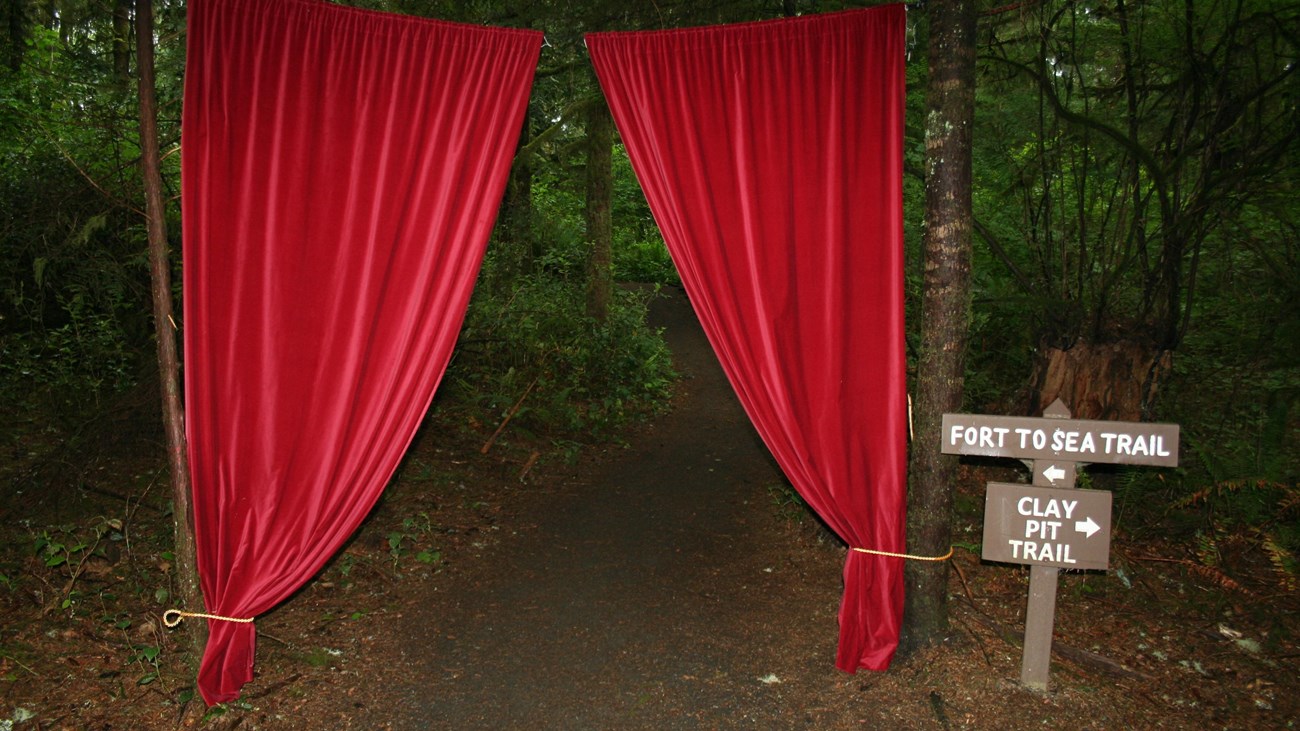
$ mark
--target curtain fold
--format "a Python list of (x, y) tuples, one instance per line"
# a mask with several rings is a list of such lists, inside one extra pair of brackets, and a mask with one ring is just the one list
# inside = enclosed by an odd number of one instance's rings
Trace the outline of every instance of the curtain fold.
[[(902, 245), (902, 165), (905, 10), (901, 4), (817, 16), (673, 31), (592, 33), (586, 37), (589, 51), (633, 166), (709, 340), (751, 420), (796, 489), (850, 547), (904, 551), (906, 417)], [(846, 671), (887, 668), (897, 647), (903, 596), (901, 559), (850, 551), (846, 559), (837, 666)]]
[[(190, 0), (183, 121), (182, 171), (186, 398), (198, 559), (207, 612), (235, 618), (257, 617), (278, 604), (319, 571), (370, 511), (417, 429), (448, 363), (503, 191), (543, 38), (539, 32), (476, 27), (352, 9), (310, 0)], [(210, 619), (210, 637), (199, 672), (199, 691), (209, 704), (234, 699), (253, 673), (254, 625)]]

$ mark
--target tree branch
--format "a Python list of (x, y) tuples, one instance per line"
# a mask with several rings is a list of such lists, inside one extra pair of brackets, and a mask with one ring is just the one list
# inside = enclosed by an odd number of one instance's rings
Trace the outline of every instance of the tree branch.
[(996, 56), (984, 56), (986, 58), (997, 61), (1021, 72), (1037, 82), (1045, 97), (1049, 101), (1059, 117), (1070, 123), (1096, 131), (1114, 141), (1136, 158), (1150, 175), (1160, 201), (1162, 212), (1169, 213), (1168, 185), (1167, 174), (1151, 153), (1139, 143), (1118, 130), (1100, 121), (1068, 109), (1061, 100), (1049, 80), (1032, 68), (1007, 58)]
[(1024, 292), (1036, 294), (1036, 288), (1026, 274), (1014, 263), (996, 235), (977, 218), (972, 217), (972, 223), (975, 231), (988, 246), (993, 253), (1004, 265)]
[(516, 160), (520, 161), (538, 154), (541, 147), (560, 133), (567, 123), (571, 122), (577, 115), (585, 113), (586, 109), (596, 102), (604, 103), (603, 97), (597, 96), (590, 96), (575, 101), (562, 110), (559, 118), (552, 125), (532, 139), (529, 143), (521, 147), (516, 154)]

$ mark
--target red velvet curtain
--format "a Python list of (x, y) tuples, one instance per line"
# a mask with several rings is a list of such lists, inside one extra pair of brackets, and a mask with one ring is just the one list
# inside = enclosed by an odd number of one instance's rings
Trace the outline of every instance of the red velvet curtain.
[[(833, 14), (738, 25), (657, 32), (590, 34), (587, 45), (636, 172), (701, 322), (746, 412), (798, 492), (851, 547), (901, 552), (904, 548), (906, 416), (901, 215), (905, 8), (901, 4)], [(886, 669), (896, 649), (902, 609), (902, 560), (850, 551), (845, 566), (837, 667)]]
[[(183, 119), (184, 288), (186, 393), (198, 560), (208, 613), (248, 619), (270, 610), (320, 570), (371, 509), (420, 423), (449, 359), (505, 184), (542, 41), (541, 33), (470, 26), (357, 10), (309, 0), (191, 0), (188, 7), (188, 54)], [(199, 673), (199, 689), (208, 704), (234, 699), (253, 673), (254, 626), (210, 619), (211, 634)]]

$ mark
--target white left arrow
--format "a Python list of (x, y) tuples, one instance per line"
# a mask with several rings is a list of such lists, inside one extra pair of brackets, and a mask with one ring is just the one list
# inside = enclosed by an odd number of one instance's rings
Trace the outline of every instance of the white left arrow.
[(1044, 470), (1044, 476), (1048, 479), (1050, 483), (1055, 484), (1056, 480), (1063, 479), (1066, 475), (1064, 470), (1054, 465), (1052, 465)]
[(1085, 537), (1090, 537), (1098, 531), (1100, 530), (1100, 526), (1089, 516), (1085, 521), (1075, 521), (1075, 530), (1079, 532), (1085, 533)]

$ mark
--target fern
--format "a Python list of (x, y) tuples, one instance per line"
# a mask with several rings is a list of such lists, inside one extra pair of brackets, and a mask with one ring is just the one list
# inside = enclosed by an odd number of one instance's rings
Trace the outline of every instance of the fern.
[(1278, 504), (1277, 511), (1279, 517), (1300, 513), (1300, 490), (1294, 484), (1289, 486), (1285, 486), (1285, 492)]
[(1300, 490), (1296, 484), (1264, 479), (1221, 480), (1187, 495), (1171, 504), (1174, 509), (1193, 509), (1203, 511), (1207, 526), (1196, 535), (1195, 561), (1188, 563), (1197, 574), (1224, 588), (1241, 590), (1241, 585), (1222, 572), (1223, 551), (1239, 547), (1258, 549), (1267, 557), (1273, 579), (1284, 592), (1295, 592), (1300, 585), (1300, 564), (1295, 557), (1296, 544), (1300, 534), (1295, 528), (1293, 516), (1300, 511)]
[(1277, 577), (1280, 587), (1286, 592), (1296, 592), (1298, 587), (1297, 574), (1297, 563), (1294, 556), (1280, 544), (1271, 533), (1264, 533), (1261, 544)]
[(1253, 592), (1218, 568), (1188, 561), (1186, 565), (1191, 572), (1226, 590), (1235, 591), (1250, 596)]
[(1220, 555), (1217, 543), (1213, 536), (1203, 533), (1197, 534), (1197, 544), (1195, 550), (1195, 554), (1200, 565), (1207, 567), (1215, 567), (1219, 565), (1220, 561)]

